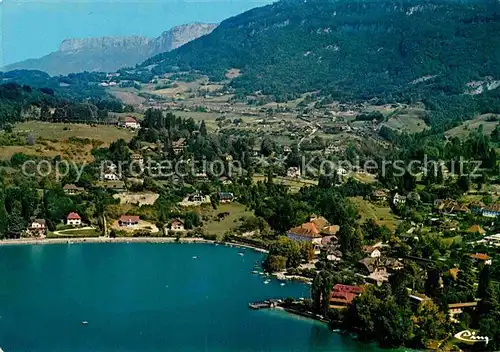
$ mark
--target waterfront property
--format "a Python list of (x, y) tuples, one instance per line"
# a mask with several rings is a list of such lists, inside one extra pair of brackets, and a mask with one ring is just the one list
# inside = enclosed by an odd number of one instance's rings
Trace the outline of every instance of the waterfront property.
[(318, 254), (321, 247), (330, 247), (335, 245), (338, 240), (336, 235), (341, 228), (337, 225), (330, 225), (328, 221), (323, 217), (315, 215), (313, 215), (309, 218), (309, 222), (303, 224), (288, 230), (287, 235), (288, 238), (297, 242), (310, 242), (315, 250), (316, 254)]
[(185, 231), (185, 226), (184, 222), (180, 219), (177, 218), (172, 220), (168, 223), (168, 224), (167, 228), (173, 231)]
[(28, 227), (27, 231), (26, 231), (29, 236), (33, 236), (41, 238), (45, 238), (47, 229), (46, 227), (46, 223), (45, 219), (34, 219)]
[(336, 284), (333, 288), (329, 300), (329, 309), (344, 309), (348, 307), (357, 296), (361, 295), (364, 290), (364, 288), (360, 286), (353, 286), (340, 284)]
[(66, 220), (67, 225), (76, 226), (80, 226), (82, 223), (81, 218), (79, 214), (75, 212), (72, 212), (67, 215)]
[(139, 216), (127, 215), (123, 215), (119, 218), (118, 222), (119, 226), (126, 227), (130, 227), (135, 226), (139, 224), (140, 218)]
[(296, 227), (290, 229), (287, 233), (287, 237), (292, 240), (299, 242), (309, 242), (317, 246), (321, 245), (321, 241), (322, 237), (319, 231), (313, 223), (309, 222)]

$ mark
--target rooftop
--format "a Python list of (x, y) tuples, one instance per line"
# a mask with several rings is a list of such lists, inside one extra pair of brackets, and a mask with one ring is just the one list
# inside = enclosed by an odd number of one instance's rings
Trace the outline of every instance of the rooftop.
[(135, 123), (137, 122), (136, 119), (135, 119), (131, 116), (126, 116), (123, 121), (126, 123)]
[(139, 222), (140, 218), (139, 216), (127, 215), (122, 215), (119, 220), (121, 222)]
[(79, 214), (75, 212), (71, 212), (67, 215), (67, 219), (70, 220), (74, 220), (81, 219), (81, 218)]
[(315, 238), (321, 238), (320, 232), (317, 228), (312, 222), (309, 222), (293, 228), (288, 231), (288, 233), (295, 235), (306, 237)]
[(481, 253), (478, 253), (474, 254), (470, 254), (471, 258), (480, 260), (485, 261), (491, 259), (487, 254)]

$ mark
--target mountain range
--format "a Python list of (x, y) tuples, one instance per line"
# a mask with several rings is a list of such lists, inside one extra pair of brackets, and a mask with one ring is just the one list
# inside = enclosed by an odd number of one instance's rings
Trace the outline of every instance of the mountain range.
[(362, 99), (378, 98), (387, 101), (406, 99), (417, 100), (439, 94), (462, 94), (471, 82), (494, 81), (500, 79), (500, 37), (492, 34), (500, 32), (500, 2), (496, 0), (401, 0), (397, 1), (377, 0), (282, 0), (269, 5), (253, 9), (224, 21), (212, 32), (173, 51), (156, 55), (139, 66), (138, 70), (151, 70), (155, 74), (177, 71), (198, 70), (217, 80), (223, 80), (228, 69), (239, 69), (241, 74), (229, 84), (245, 93), (258, 92), (275, 95), (280, 100), (294, 93), (318, 91), (333, 98)]
[(159, 37), (155, 38), (140, 36), (83, 38), (77, 39), (66, 39), (61, 44), (59, 50), (37, 59), (30, 59), (4, 67), (5, 71), (20, 69), (40, 70), (53, 75), (64, 75), (77, 72), (90, 71), (113, 72), (123, 67), (134, 66), (139, 63), (154, 55), (175, 49), (192, 40), (209, 33), (217, 26), (216, 24), (193, 23), (175, 27), (163, 33)]

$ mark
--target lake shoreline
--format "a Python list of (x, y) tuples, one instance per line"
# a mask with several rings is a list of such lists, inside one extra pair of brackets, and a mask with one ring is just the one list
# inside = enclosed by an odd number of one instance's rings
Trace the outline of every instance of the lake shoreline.
[(73, 238), (56, 238), (34, 239), (6, 239), (0, 240), (0, 246), (19, 245), (42, 245), (61, 244), (100, 243), (193, 243), (218, 244), (235, 247), (251, 249), (263, 253), (267, 253), (269, 252), (265, 249), (237, 242), (219, 242), (198, 237), (175, 238), (173, 237), (119, 237), (115, 238), (105, 237), (77, 237)]

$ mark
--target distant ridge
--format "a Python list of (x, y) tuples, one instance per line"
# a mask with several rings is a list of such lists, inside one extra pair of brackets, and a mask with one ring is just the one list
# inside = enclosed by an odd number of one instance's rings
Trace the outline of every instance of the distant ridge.
[(30, 59), (3, 67), (4, 71), (19, 69), (41, 70), (55, 76), (86, 71), (97, 71), (110, 72), (126, 66), (133, 66), (154, 55), (172, 50), (192, 40), (209, 33), (218, 25), (216, 24), (192, 23), (174, 27), (162, 33), (159, 37), (155, 38), (140, 36), (73, 38), (64, 40), (61, 44), (59, 50), (37, 59)]

